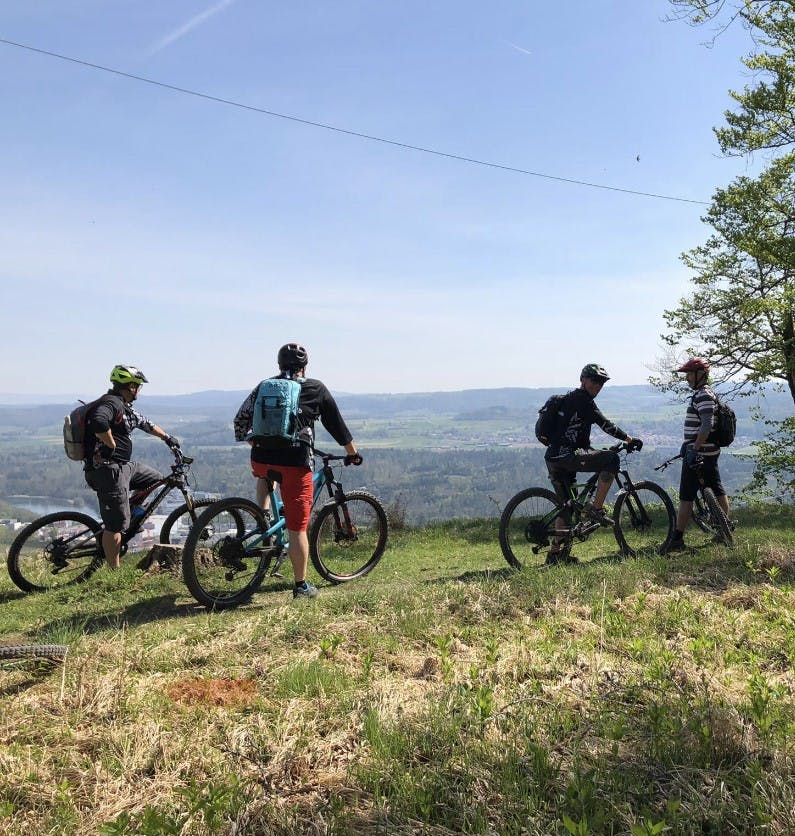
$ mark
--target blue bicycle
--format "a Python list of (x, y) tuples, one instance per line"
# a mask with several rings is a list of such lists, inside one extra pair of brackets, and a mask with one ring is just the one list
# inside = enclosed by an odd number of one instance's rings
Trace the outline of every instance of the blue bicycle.
[[(226, 498), (213, 503), (199, 515), (185, 542), (182, 559), (184, 582), (196, 600), (209, 609), (227, 609), (245, 602), (258, 590), (267, 575), (276, 575), (286, 556), (287, 534), (282, 502), (273, 490), (270, 495), (270, 519), (254, 501), (243, 498)], [(314, 451), (323, 464), (313, 475), (313, 509), (325, 490), (329, 500), (313, 512), (308, 535), (311, 562), (321, 577), (334, 585), (365, 576), (381, 559), (387, 543), (388, 526), (385, 509), (373, 495), (363, 490), (344, 491), (331, 466), (332, 461), (348, 463), (347, 457)]]

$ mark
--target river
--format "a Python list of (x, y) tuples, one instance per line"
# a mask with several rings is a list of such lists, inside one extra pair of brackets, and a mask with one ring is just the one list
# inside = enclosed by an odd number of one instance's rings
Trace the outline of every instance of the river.
[(98, 519), (98, 508), (94, 506), (89, 506), (82, 503), (57, 497), (22, 495), (13, 495), (2, 498), (4, 501), (18, 508), (30, 511), (40, 515), (61, 511), (74, 511), (86, 514)]

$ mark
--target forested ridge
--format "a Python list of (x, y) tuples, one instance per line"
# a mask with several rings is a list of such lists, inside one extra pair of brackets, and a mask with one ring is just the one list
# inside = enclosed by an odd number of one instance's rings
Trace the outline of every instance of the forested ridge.
[[(502, 389), (408, 395), (339, 395), (340, 406), (365, 456), (365, 465), (340, 472), (346, 486), (364, 486), (405, 511), (408, 521), (417, 524), (432, 520), (495, 515), (515, 491), (527, 486), (548, 484), (542, 449), (533, 439), (535, 412), (552, 390)], [(73, 499), (92, 508), (96, 498), (85, 485), (80, 465), (65, 459), (61, 444), (61, 424), (69, 403), (31, 406), (0, 406), (0, 497), (31, 495)], [(185, 451), (196, 458), (193, 470), (196, 489), (226, 495), (252, 495), (252, 484), (246, 446), (234, 443), (230, 420), (245, 393), (229, 392), (140, 400), (139, 410), (181, 437)], [(677, 483), (677, 467), (660, 476), (652, 468), (678, 451), (684, 405), (647, 387), (632, 386), (607, 389), (599, 399), (600, 408), (628, 431), (646, 440), (644, 451), (629, 458), (629, 469), (634, 478), (651, 478), (673, 488)], [(750, 443), (759, 436), (760, 427), (751, 421), (750, 410), (758, 406), (758, 399), (735, 401), (739, 421), (738, 442), (721, 460), (725, 483), (735, 493), (751, 479), (752, 461), (733, 454), (741, 450), (751, 453)], [(164, 470), (170, 461), (166, 447), (142, 433), (135, 433), (135, 457)], [(771, 391), (763, 403), (767, 412), (775, 414), (786, 409), (786, 398)], [(336, 447), (319, 425), (318, 446), (333, 451)], [(612, 439), (595, 429), (592, 437), (595, 445), (612, 444)]]

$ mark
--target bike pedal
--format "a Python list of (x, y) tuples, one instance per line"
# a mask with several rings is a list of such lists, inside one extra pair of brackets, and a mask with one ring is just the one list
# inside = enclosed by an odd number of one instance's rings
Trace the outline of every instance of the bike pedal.
[(273, 567), (269, 573), (270, 577), (283, 578), (283, 575), (278, 571), (284, 563), (287, 557), (286, 552), (282, 551), (276, 559), (274, 563)]

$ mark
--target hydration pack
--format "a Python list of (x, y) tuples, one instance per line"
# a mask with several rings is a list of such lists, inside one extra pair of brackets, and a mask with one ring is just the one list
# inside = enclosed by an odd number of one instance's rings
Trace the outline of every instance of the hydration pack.
[(63, 427), (63, 441), (66, 454), (69, 459), (75, 461), (82, 461), (86, 458), (85, 441), (87, 423), (89, 410), (105, 399), (108, 395), (104, 395), (99, 398), (88, 403), (80, 401), (78, 406), (65, 416)]
[(301, 387), (300, 379), (276, 377), (263, 380), (259, 385), (254, 405), (252, 436), (264, 447), (278, 448), (292, 445), (297, 440), (298, 426), (299, 402)]
[(538, 441), (547, 446), (557, 442), (565, 429), (565, 401), (568, 394), (555, 394), (551, 395), (539, 411), (535, 426), (535, 434)]
[(716, 396), (716, 423), (715, 427), (711, 433), (708, 440), (720, 447), (726, 447), (732, 444), (735, 439), (736, 431), (736, 416), (734, 410), (726, 403)]
[[(715, 425), (707, 439), (708, 443), (713, 444), (719, 447), (726, 447), (730, 445), (734, 442), (736, 434), (736, 415), (732, 407), (718, 397), (718, 396), (713, 390), (712, 394), (715, 402)], [(691, 406), (695, 397), (691, 398)]]

